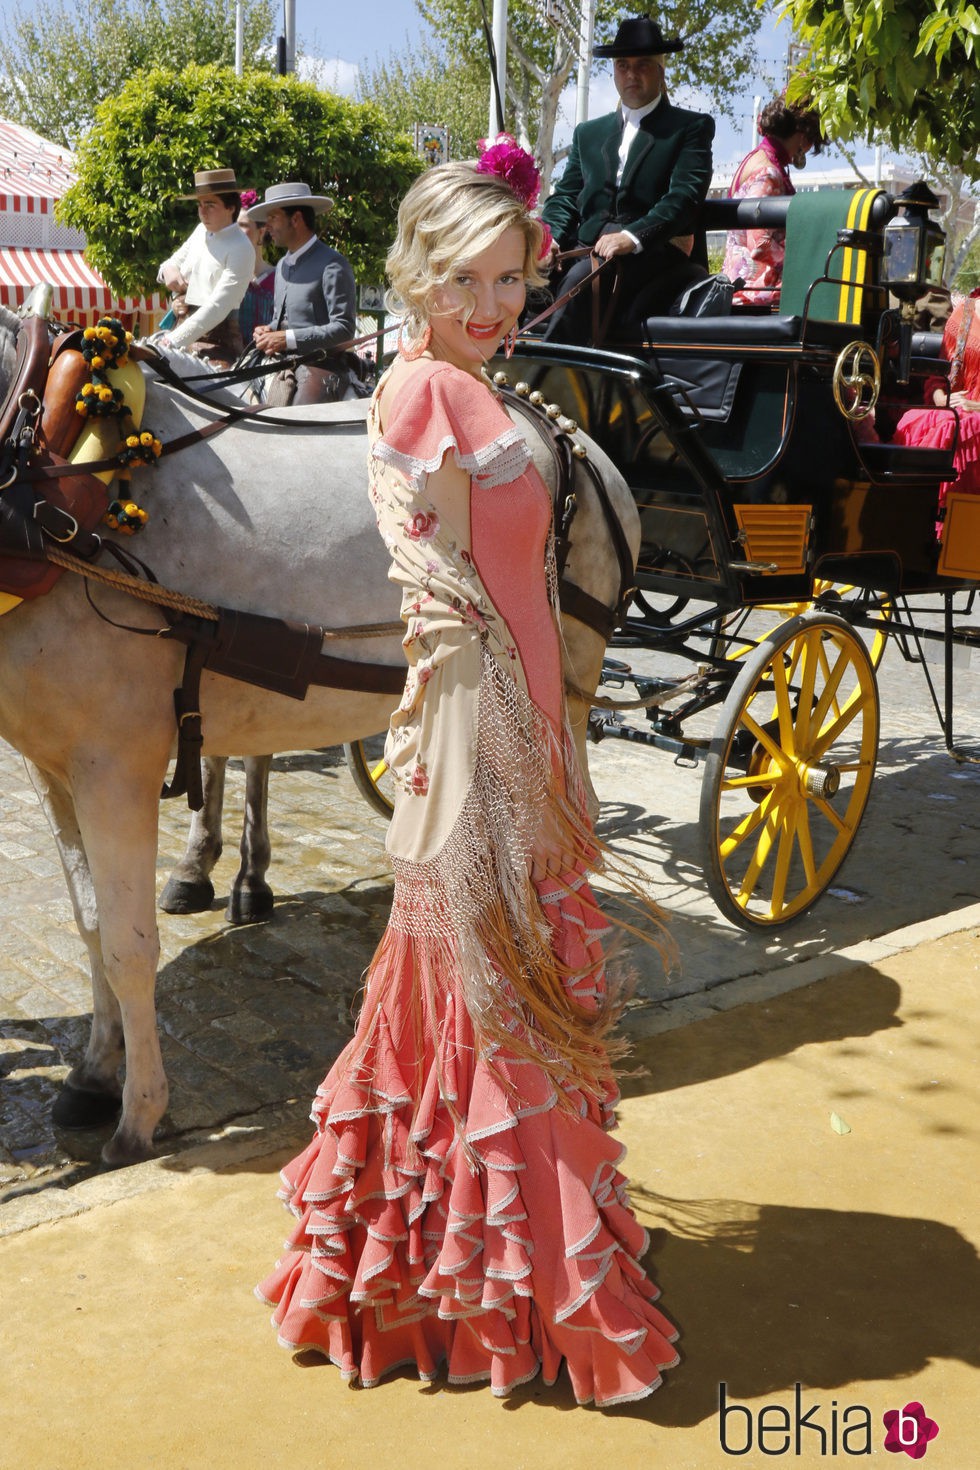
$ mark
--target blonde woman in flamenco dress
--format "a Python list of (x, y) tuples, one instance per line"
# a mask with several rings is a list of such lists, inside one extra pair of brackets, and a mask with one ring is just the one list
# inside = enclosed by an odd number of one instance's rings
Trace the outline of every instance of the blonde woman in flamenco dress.
[[(285, 1254), (257, 1293), (272, 1305), (281, 1344), (327, 1355), (347, 1380), (369, 1386), (400, 1365), (413, 1364), (424, 1381), (444, 1371), (453, 1385), (487, 1380), (500, 1396), (539, 1374), (553, 1384), (565, 1360), (577, 1402), (609, 1405), (643, 1398), (677, 1360), (674, 1327), (653, 1304), (658, 1293), (640, 1263), (648, 1242), (628, 1203), (620, 1148), (609, 1136), (616, 1094), (603, 1037), (614, 1018), (599, 939), (607, 927), (587, 882), (598, 855), (586, 819), (564, 710), (549, 495), (483, 369), (524, 308), (526, 284), (538, 284), (544, 229), (528, 212), (538, 193), (531, 159), (507, 142), (485, 152), (478, 165), (450, 164), (428, 170), (405, 196), (387, 268), (412, 340), (379, 383), (369, 419), (371, 496), (401, 594), (409, 674), (386, 748), (398, 791), (387, 843), (396, 879), (391, 919), (371, 964), (356, 1033), (317, 1092), (311, 1145), (284, 1170), (282, 1195), (298, 1219)], [(517, 191), (492, 171), (504, 166)]]

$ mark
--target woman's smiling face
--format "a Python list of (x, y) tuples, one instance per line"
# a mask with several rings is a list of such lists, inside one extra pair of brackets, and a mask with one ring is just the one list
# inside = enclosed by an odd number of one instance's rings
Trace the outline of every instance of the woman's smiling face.
[(435, 291), (430, 319), (432, 331), (431, 350), (433, 356), (477, 375), (496, 352), (501, 341), (516, 324), (525, 305), (524, 267), (526, 243), (523, 231), (511, 226), (488, 248), (458, 267), (448, 283)]

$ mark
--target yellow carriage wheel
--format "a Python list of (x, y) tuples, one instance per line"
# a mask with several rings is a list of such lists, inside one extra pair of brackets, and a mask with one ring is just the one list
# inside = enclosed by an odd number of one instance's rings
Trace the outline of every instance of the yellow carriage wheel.
[[(780, 603), (763, 603), (737, 609), (723, 620), (720, 631), (725, 634), (726, 657), (729, 661), (740, 660), (762, 640), (752, 635), (741, 638), (742, 631), (756, 615), (767, 615), (771, 626), (777, 626), (810, 610), (837, 612), (847, 620), (846, 604), (859, 605), (875, 624), (874, 630), (862, 628), (873, 667), (877, 670), (885, 652), (894, 605), (888, 594), (826, 579), (814, 578), (812, 599)], [(720, 639), (715, 651), (721, 654)], [(779, 619), (773, 622), (773, 614)]]
[(385, 734), (381, 733), (363, 740), (343, 745), (345, 758), (355, 784), (360, 792), (377, 813), (386, 819), (390, 818), (394, 808), (393, 784), (384, 756)]
[(709, 890), (724, 915), (745, 929), (775, 927), (800, 917), (828, 887), (850, 849), (864, 813), (874, 773), (878, 748), (879, 708), (875, 672), (865, 643), (843, 618), (814, 609), (772, 630), (743, 660), (744, 665), (728, 695), (706, 760), (700, 807), (700, 833)]

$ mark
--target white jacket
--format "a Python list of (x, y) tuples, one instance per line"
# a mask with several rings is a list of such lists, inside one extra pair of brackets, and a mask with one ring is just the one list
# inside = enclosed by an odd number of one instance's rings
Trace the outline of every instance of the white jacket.
[(196, 341), (206, 337), (209, 331), (227, 318), (241, 304), (255, 268), (255, 248), (236, 222), (219, 231), (209, 232), (201, 222), (174, 254), (160, 268), (157, 281), (162, 281), (165, 267), (175, 267), (188, 282), (186, 297), (188, 305), (198, 309), (168, 334), (174, 347), (186, 348)]

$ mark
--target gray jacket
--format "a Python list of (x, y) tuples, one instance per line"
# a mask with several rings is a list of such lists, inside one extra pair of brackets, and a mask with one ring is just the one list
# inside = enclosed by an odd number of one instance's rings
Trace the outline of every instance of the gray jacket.
[(317, 349), (332, 351), (356, 335), (356, 286), (351, 266), (344, 256), (319, 239), (289, 266), (281, 259), (276, 270), (272, 327), (294, 331), (298, 350), (303, 353)]

